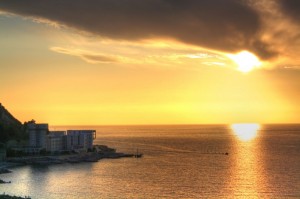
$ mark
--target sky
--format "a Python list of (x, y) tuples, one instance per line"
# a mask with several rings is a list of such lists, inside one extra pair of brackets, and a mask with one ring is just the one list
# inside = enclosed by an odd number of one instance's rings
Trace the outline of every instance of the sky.
[(22, 122), (34, 119), (38, 122), (46, 122), (52, 125), (117, 125), (140, 124), (209, 124), (254, 123), (300, 123), (300, 14), (300, 1), (294, 0), (107, 0), (0, 0), (0, 102), (17, 118)]

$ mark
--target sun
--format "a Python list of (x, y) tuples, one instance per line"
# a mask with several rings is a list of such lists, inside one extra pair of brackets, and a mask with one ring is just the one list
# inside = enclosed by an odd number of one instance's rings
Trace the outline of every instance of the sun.
[(239, 67), (236, 69), (244, 73), (247, 73), (251, 71), (256, 68), (260, 67), (262, 64), (258, 57), (252, 53), (248, 51), (242, 51), (236, 54), (229, 54), (228, 57), (234, 61), (237, 65)]
[(260, 129), (260, 125), (255, 123), (247, 123), (243, 124), (232, 124), (231, 127), (235, 135), (242, 141), (249, 141), (253, 139), (257, 136), (258, 130)]

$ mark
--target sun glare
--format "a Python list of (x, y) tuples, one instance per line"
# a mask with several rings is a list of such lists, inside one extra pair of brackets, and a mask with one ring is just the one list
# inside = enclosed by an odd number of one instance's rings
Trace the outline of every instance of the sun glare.
[(252, 53), (247, 51), (241, 51), (240, 53), (236, 54), (231, 54), (227, 56), (234, 61), (237, 65), (239, 67), (236, 69), (244, 73), (247, 73), (251, 71), (256, 68), (260, 67), (262, 63), (260, 62), (259, 58)]
[(234, 133), (240, 140), (245, 141), (249, 141), (253, 139), (257, 136), (258, 130), (260, 129), (260, 125), (258, 124), (249, 124), (245, 123), (247, 124), (232, 124), (231, 127)]

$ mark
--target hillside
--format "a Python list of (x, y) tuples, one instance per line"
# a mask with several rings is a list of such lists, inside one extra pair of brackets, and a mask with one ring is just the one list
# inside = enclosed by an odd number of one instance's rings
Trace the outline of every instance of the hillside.
[(6, 110), (4, 106), (3, 107), (1, 103), (0, 104), (0, 124), (11, 125), (22, 125), (22, 123), (18, 120), (7, 110)]
[(15, 140), (20, 141), (18, 140), (26, 139), (26, 135), (24, 134), (23, 127), (22, 123), (18, 120), (7, 110), (6, 110), (4, 106), (0, 103), (0, 143), (5, 143), (9, 140)]

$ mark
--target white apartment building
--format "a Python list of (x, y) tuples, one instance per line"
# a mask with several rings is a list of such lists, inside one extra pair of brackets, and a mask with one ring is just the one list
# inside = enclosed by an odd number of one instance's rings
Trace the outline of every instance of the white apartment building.
[(57, 131), (53, 131), (49, 132), (48, 128), (48, 124), (36, 124), (35, 121), (30, 121), (32, 122), (27, 123), (27, 131), (29, 135), (29, 147), (27, 147), (30, 151), (34, 150), (38, 150), (45, 149), (50, 152), (62, 151), (81, 150), (87, 150), (93, 148), (93, 141), (96, 137), (96, 130), (77, 130)]
[(48, 132), (48, 124), (37, 124), (33, 121), (32, 121), (27, 124), (27, 131), (29, 135), (29, 146), (32, 147), (37, 148), (46, 149), (47, 145), (46, 138), (46, 136)]
[(50, 131), (50, 132), (47, 136), (47, 149), (45, 150), (52, 152), (61, 151), (66, 150), (66, 131)]
[(94, 130), (67, 130), (67, 148), (68, 150), (81, 149), (92, 149), (93, 147), (93, 141), (96, 137), (96, 131)]

